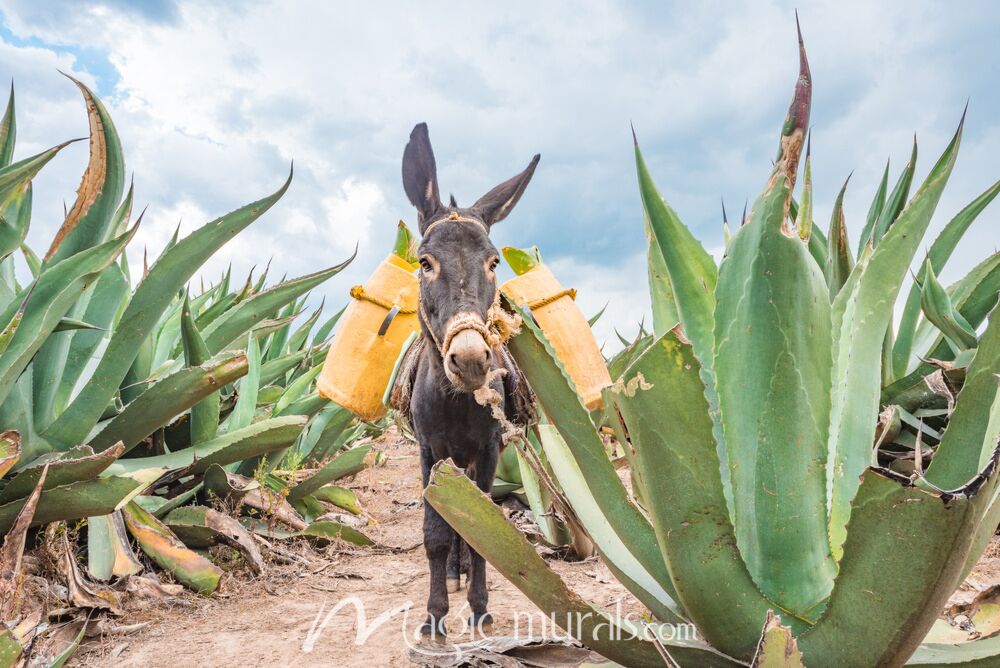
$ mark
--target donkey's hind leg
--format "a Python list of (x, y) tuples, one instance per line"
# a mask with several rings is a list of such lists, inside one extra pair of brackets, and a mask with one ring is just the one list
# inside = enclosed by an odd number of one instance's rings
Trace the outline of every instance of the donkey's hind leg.
[(467, 564), (462, 564), (462, 555), (464, 542), (457, 532), (453, 532), (453, 535), (447, 563), (447, 586), (449, 593), (456, 592), (461, 589), (461, 582), (460, 578), (462, 572), (467, 572)]

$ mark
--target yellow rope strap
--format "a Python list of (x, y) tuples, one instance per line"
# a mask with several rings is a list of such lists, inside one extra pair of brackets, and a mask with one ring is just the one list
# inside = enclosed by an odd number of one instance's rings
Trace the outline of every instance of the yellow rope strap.
[(362, 285), (356, 285), (351, 288), (349, 293), (352, 298), (363, 301), (367, 301), (386, 309), (391, 310), (398, 307), (399, 309), (398, 313), (403, 314), (412, 314), (416, 313), (416, 309), (406, 308), (379, 298), (368, 293), (364, 289)]
[(574, 301), (576, 297), (576, 290), (572, 288), (567, 288), (550, 296), (531, 301), (525, 304), (525, 307), (531, 310), (550, 304), (565, 296), (569, 296)]

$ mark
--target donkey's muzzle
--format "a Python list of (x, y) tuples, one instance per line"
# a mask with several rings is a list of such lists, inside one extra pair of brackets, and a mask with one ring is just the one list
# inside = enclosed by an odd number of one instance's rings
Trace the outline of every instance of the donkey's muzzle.
[(462, 331), (453, 337), (445, 354), (445, 365), (451, 380), (460, 390), (473, 391), (484, 385), (492, 360), (492, 353), (482, 335), (477, 331), (471, 329)]

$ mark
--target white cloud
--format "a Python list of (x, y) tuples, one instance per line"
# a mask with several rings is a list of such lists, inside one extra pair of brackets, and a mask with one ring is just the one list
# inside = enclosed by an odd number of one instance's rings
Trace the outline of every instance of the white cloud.
[[(721, 245), (719, 197), (725, 195), (732, 219), (764, 183), (796, 72), (792, 2), (652, 4), (617, 2), (489, 4), (430, 2), (419, 5), (309, 2), (199, 3), (42, 3), (14, 0), (3, 10), (10, 32), (36, 46), (0, 41), (0, 59), (18, 83), (21, 156), (87, 130), (77, 92), (54, 71), (59, 67), (113, 87), (100, 91), (117, 123), (136, 182), (137, 203), (150, 205), (140, 239), (152, 248), (166, 240), (182, 217), (182, 232), (276, 189), (294, 158), (296, 177), (283, 201), (218, 255), (205, 271), (215, 277), (231, 262), (239, 275), (273, 257), (272, 274), (300, 275), (339, 262), (360, 243), (358, 260), (325, 290), (339, 304), (348, 285), (363, 279), (390, 246), (397, 219), (415, 219), (399, 183), (399, 159), (412, 124), (429, 121), (443, 188), (465, 204), (522, 168), (532, 154), (542, 152), (542, 163), (518, 210), (493, 233), (498, 246), (539, 244), (566, 284), (580, 288), (580, 303), (588, 314), (613, 301), (598, 333), (614, 345), (611, 323), (635, 323), (647, 307), (642, 227), (628, 124), (634, 122), (648, 162), (664, 194), (709, 248)], [(991, 88), (988, 3), (963, 13), (931, 2), (882, 5), (858, 1), (798, 3), (814, 76), (813, 147), (817, 220), (823, 226), (843, 178), (854, 169), (845, 207), (855, 240), (887, 155), (893, 154), (893, 177), (906, 158), (913, 130), (921, 140), (921, 177), (947, 141), (967, 95), (974, 94), (966, 145), (933, 227), (937, 228), (998, 176), (1000, 97)], [(73, 146), (47, 169), (36, 186), (36, 222), (30, 241), (46, 247), (86, 160), (82, 146)], [(997, 244), (989, 211), (960, 247), (946, 281)]]

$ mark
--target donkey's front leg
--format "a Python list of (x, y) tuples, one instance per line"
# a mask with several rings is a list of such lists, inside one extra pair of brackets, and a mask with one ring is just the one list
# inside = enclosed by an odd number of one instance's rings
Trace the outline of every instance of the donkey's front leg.
[(453, 531), (447, 522), (424, 500), (424, 544), (430, 570), (430, 585), (427, 606), (428, 616), (420, 631), (423, 636), (446, 636), (445, 619), (449, 609), (447, 581), (447, 563), (452, 540)]
[[(493, 620), (491, 616), (487, 611), (488, 601), (488, 594), (486, 578), (486, 561), (469, 545), (468, 549), (469, 557), (468, 592), (467, 599), (471, 609), (470, 625), (474, 631), (480, 634), (488, 632)], [(498, 447), (492, 444), (483, 450), (477, 458), (474, 470), (470, 472), (477, 485), (484, 493), (489, 494), (494, 480), (498, 457)]]
[[(454, 531), (440, 515), (430, 505), (425, 498), (424, 503), (424, 523), (423, 527), (424, 545), (430, 569), (430, 585), (427, 606), (428, 616), (420, 631), (423, 636), (444, 637), (446, 633), (445, 619), (449, 609), (448, 593), (446, 580), (447, 564)], [(421, 447), (421, 463), (423, 483), (425, 489), (429, 481), (430, 471), (434, 463), (429, 449)]]

